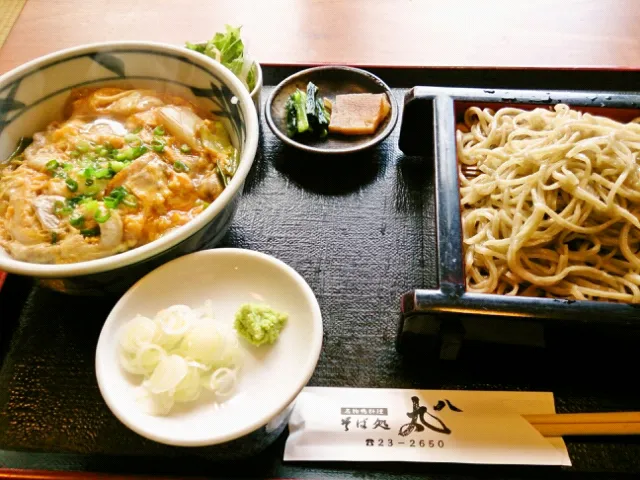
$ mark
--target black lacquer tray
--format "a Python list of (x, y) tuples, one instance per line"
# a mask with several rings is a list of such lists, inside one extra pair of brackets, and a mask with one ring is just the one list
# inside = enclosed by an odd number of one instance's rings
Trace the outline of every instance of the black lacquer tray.
[(428, 336), (435, 336), (443, 358), (454, 358), (463, 341), (470, 322), (484, 322), (477, 317), (485, 317), (484, 321), (509, 318), (512, 325), (521, 321), (557, 324), (617, 325), (640, 329), (640, 305), (603, 302), (470, 293), (465, 291), (460, 199), (455, 132), (465, 110), (471, 106), (496, 109), (509, 106), (532, 108), (563, 103), (587, 112), (622, 121), (629, 121), (640, 116), (640, 94), (627, 92), (483, 89), (427, 87), (417, 87), (406, 93), (399, 147), (406, 154), (421, 155), (435, 163), (436, 226), (439, 289), (417, 289), (405, 294), (402, 299), (402, 319), (400, 327), (399, 342), (402, 349), (407, 336), (423, 333)]
[[(455, 344), (455, 329), (442, 328), (433, 336), (415, 335), (402, 343), (404, 354), (396, 349), (401, 295), (414, 289), (439, 289), (434, 168), (432, 155), (405, 156), (398, 148), (400, 128), (376, 148), (355, 155), (326, 159), (282, 146), (263, 121), (259, 153), (246, 185), (235, 220), (221, 246), (248, 248), (271, 254), (291, 265), (307, 280), (319, 299), (325, 327), (322, 355), (310, 384), (316, 386), (553, 391), (559, 412), (583, 412), (640, 410), (635, 381), (639, 335), (619, 324), (562, 322), (540, 325), (483, 317), (466, 327), (464, 348), (455, 350), (457, 361), (437, 361), (448, 338)], [(573, 468), (511, 467), (418, 464), (282, 463), (285, 434), (271, 447), (249, 460), (223, 464), (180, 449), (150, 442), (129, 431), (109, 412), (99, 393), (93, 369), (95, 345), (104, 320), (117, 298), (72, 298), (34, 287), (31, 280), (10, 275), (0, 293), (0, 478), (8, 478), (7, 468), (211, 477), (416, 478), (438, 479), (497, 478), (633, 478), (640, 475), (640, 441), (637, 437), (577, 438), (567, 440)], [(640, 79), (637, 72), (611, 72), (488, 70), (370, 69), (391, 86), (400, 105), (408, 89), (416, 85), (533, 89), (594, 89), (606, 84), (609, 90), (632, 90)], [(298, 69), (266, 67), (264, 99), (275, 84)], [(424, 117), (415, 125), (428, 136), (432, 118)], [(445, 339), (434, 345), (430, 338)], [(490, 337), (493, 343), (476, 342)]]

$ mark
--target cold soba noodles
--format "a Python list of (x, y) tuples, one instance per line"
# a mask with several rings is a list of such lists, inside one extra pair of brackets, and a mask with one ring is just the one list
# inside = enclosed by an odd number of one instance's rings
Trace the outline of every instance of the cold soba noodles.
[[(513, 108), (503, 108), (496, 111), (474, 107), (468, 109), (457, 132), (457, 150), (460, 172), (463, 237), (467, 290), (473, 292), (640, 303), (640, 163), (640, 118), (625, 124), (607, 118), (579, 112), (561, 104), (551, 110), (540, 108), (530, 111)], [(465, 175), (465, 166), (475, 166), (481, 173), (475, 178)]]
[(221, 121), (182, 98), (149, 90), (103, 88), (73, 92), (66, 107), (65, 121), (51, 123), (44, 131), (34, 135), (32, 144), (21, 153), (0, 166), (0, 245), (14, 258), (28, 262), (54, 264), (78, 262), (109, 256), (149, 243), (169, 231), (190, 221), (219, 196), (236, 171), (239, 156)]

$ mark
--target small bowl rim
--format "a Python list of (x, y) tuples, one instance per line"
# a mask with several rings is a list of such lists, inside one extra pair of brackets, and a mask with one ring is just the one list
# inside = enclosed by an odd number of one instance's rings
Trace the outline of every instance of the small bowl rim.
[(93, 51), (104, 51), (115, 52), (131, 48), (147, 48), (153, 51), (167, 51), (187, 58), (219, 76), (238, 99), (238, 103), (244, 111), (247, 136), (238, 170), (227, 187), (203, 212), (190, 221), (153, 241), (122, 253), (98, 259), (66, 264), (40, 264), (21, 261), (8, 256), (0, 256), (0, 268), (6, 272), (39, 278), (64, 278), (95, 274), (114, 270), (141, 262), (163, 253), (189, 238), (210, 223), (231, 201), (239, 191), (251, 168), (257, 151), (259, 135), (259, 124), (257, 112), (251, 95), (237, 77), (228, 69), (211, 58), (186, 48), (160, 42), (142, 41), (109, 41), (81, 45), (61, 50), (36, 58), (0, 75), (0, 87), (45, 64), (55, 60)]
[[(332, 155), (339, 155), (358, 152), (369, 148), (383, 141), (391, 134), (397, 123), (398, 117), (398, 106), (390, 88), (382, 79), (367, 70), (343, 65), (323, 65), (305, 69), (291, 75), (280, 82), (271, 92), (265, 104), (265, 110), (264, 114), (269, 127), (276, 136), (287, 145), (312, 153)], [(288, 84), (300, 77), (311, 73), (326, 70), (341, 70), (350, 71), (368, 77), (383, 87), (391, 106), (391, 117), (389, 122), (385, 128), (379, 132), (373, 134), (369, 141), (354, 146), (332, 149), (328, 149), (306, 145), (295, 140), (289, 137), (280, 130), (276, 125), (271, 113), (273, 101), (278, 93)]]
[[(323, 323), (321, 310), (317, 299), (312, 289), (303, 277), (294, 269), (283, 261), (264, 253), (252, 250), (235, 248), (219, 248), (195, 252), (170, 261), (152, 271), (136, 282), (119, 300), (113, 307), (104, 323), (96, 346), (95, 361), (95, 373), (100, 392), (110, 411), (127, 427), (139, 435), (157, 442), (175, 446), (194, 447), (212, 446), (228, 442), (245, 436), (259, 429), (267, 424), (293, 403), (302, 390), (307, 384), (314, 372), (320, 357), (323, 340)], [(127, 302), (135, 295), (140, 284), (147, 281), (149, 277), (164, 269), (172, 267), (179, 263), (188, 261), (194, 256), (214, 258), (227, 256), (238, 257), (250, 262), (259, 261), (268, 263), (279, 269), (299, 286), (304, 297), (312, 309), (311, 322), (314, 333), (313, 344), (308, 347), (309, 354), (304, 365), (304, 372), (297, 383), (295, 388), (278, 407), (252, 422), (246, 427), (230, 433), (214, 435), (200, 441), (175, 441), (168, 435), (156, 435), (141, 427), (130, 420), (126, 413), (114, 406), (112, 402), (112, 395), (108, 394), (107, 388), (102, 380), (105, 374), (103, 368), (107, 360), (103, 359), (110, 353), (106, 351), (107, 339), (105, 331), (107, 326), (117, 321), (117, 316), (122, 305)], [(113, 368), (120, 367), (116, 364)]]

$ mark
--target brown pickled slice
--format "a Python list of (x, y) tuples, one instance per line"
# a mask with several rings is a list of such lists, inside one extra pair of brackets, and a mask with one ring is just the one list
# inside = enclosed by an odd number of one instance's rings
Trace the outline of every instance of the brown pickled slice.
[(344, 95), (338, 95), (332, 106), (331, 118), (329, 126), (329, 131), (333, 133), (339, 133), (345, 135), (360, 135), (373, 134), (389, 113), (390, 109), (390, 105), (385, 94), (346, 94)]

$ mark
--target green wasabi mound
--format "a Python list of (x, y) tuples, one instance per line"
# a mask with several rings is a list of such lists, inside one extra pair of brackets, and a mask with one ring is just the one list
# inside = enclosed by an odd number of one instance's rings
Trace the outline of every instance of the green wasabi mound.
[(251, 304), (243, 304), (236, 314), (235, 318), (234, 327), (238, 334), (254, 345), (259, 346), (267, 343), (272, 344), (276, 341), (288, 318), (287, 314), (276, 311), (267, 305)]

